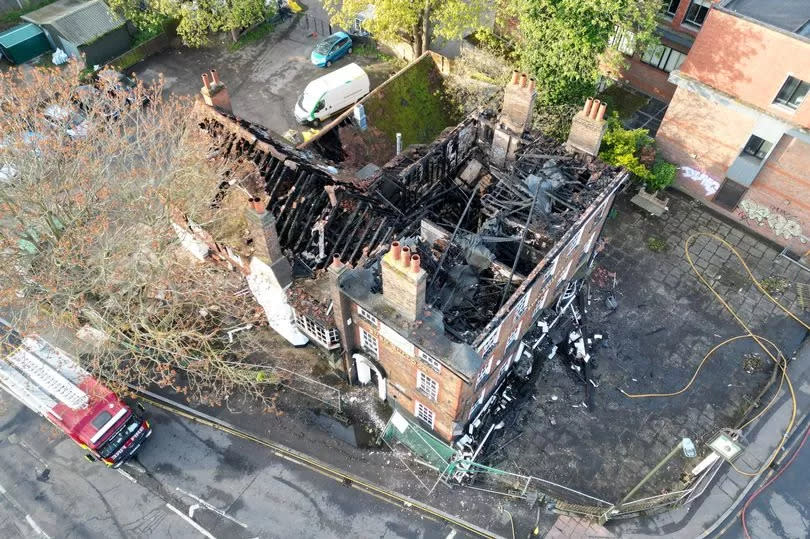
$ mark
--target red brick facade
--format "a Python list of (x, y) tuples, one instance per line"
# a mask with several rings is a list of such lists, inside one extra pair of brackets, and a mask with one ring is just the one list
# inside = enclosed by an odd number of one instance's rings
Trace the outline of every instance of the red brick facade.
[[(673, 79), (679, 85), (656, 137), (662, 156), (680, 166), (676, 186), (802, 256), (810, 253), (810, 134), (810, 97), (796, 100), (789, 107), (776, 102), (776, 97), (790, 77), (810, 83), (810, 39), (763, 25), (719, 8), (711, 10), (686, 61)], [(753, 154), (751, 145), (759, 139), (765, 141), (758, 156)]]

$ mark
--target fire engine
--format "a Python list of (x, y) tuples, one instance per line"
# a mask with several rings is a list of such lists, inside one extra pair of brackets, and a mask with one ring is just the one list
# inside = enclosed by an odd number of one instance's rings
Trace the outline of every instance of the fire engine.
[(47, 419), (87, 451), (86, 458), (92, 461), (99, 460), (116, 469), (137, 453), (143, 443), (153, 433), (149, 423), (120, 400), (116, 395), (87, 372), (68, 354), (36, 335), (23, 336), (4, 319), (0, 317), (0, 387), (29, 408)]

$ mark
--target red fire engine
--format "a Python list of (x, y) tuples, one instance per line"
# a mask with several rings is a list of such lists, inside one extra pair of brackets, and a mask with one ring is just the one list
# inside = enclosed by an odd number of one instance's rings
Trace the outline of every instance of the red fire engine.
[(111, 391), (83, 369), (67, 354), (36, 335), (22, 336), (5, 320), (0, 317), (0, 387), (63, 431), (88, 452), (88, 460), (101, 460), (109, 466), (116, 468), (135, 455), (143, 443), (152, 433), (149, 423), (134, 412)]

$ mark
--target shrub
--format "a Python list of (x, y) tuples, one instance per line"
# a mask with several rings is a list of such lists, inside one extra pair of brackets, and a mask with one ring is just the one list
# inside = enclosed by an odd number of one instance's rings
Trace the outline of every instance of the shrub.
[(650, 251), (657, 252), (662, 252), (666, 250), (667, 245), (665, 241), (659, 238), (654, 237), (650, 237), (647, 241), (647, 246)]
[[(640, 128), (629, 130), (622, 126), (617, 113), (613, 112), (608, 121), (608, 127), (603, 139), (599, 158), (609, 164), (623, 167), (629, 171), (635, 180), (643, 183), (648, 192), (653, 193), (665, 188), (673, 183), (677, 170), (674, 165), (663, 160), (654, 160), (655, 151), (655, 141), (649, 134), (648, 130)], [(651, 168), (646, 164), (654, 161)]]

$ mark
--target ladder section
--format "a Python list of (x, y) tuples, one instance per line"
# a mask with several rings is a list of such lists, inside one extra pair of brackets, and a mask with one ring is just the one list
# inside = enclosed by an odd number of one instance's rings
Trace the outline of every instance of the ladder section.
[(23, 346), (38, 357), (75, 385), (79, 385), (89, 374), (81, 368), (77, 362), (60, 349), (56, 347), (38, 335), (23, 338)]
[(79, 409), (84, 408), (88, 405), (89, 399), (87, 394), (69, 380), (60, 374), (53, 368), (23, 347), (21, 347), (6, 359), (18, 369), (18, 370), (35, 383), (42, 389), (72, 409)]
[(53, 398), (25, 377), (10, 365), (4, 361), (0, 360), (0, 385), (26, 406), (32, 410), (43, 415), (49, 412), (56, 415), (53, 410), (57, 403)]

